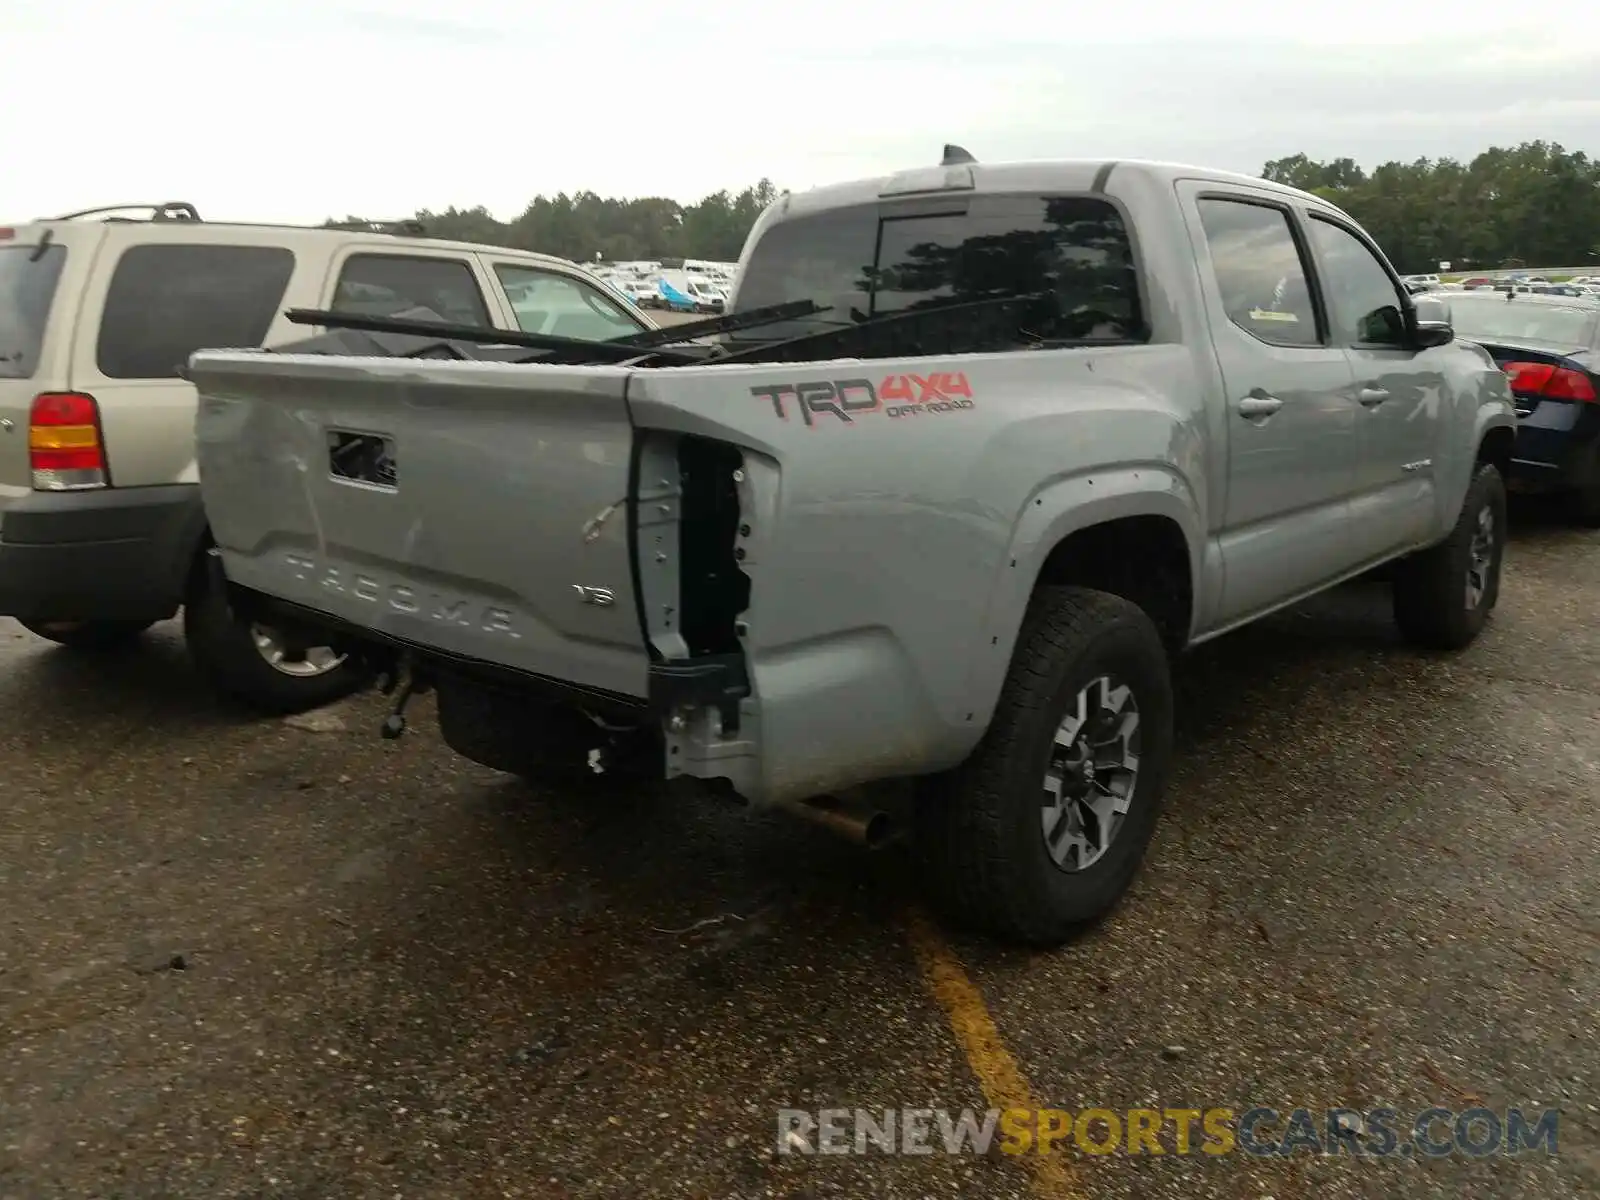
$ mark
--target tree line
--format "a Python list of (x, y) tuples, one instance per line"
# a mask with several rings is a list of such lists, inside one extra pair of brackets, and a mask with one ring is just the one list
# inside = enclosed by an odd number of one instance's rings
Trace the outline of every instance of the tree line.
[[(532, 250), (578, 261), (672, 260), (686, 257), (735, 262), (757, 217), (778, 195), (776, 187), (765, 179), (735, 195), (721, 190), (690, 205), (659, 197), (624, 199), (602, 197), (592, 192), (535, 197), (521, 214), (507, 223), (499, 220), (481, 206), (465, 209), (450, 207), (441, 212), (419, 210), (414, 216), (429, 236)], [(360, 227), (372, 223), (359, 216), (324, 222), (329, 227)]]
[(1384, 163), (1368, 173), (1347, 157), (1320, 163), (1300, 153), (1266, 163), (1261, 176), (1322, 195), (1358, 219), (1402, 273), (1432, 272), (1445, 260), (1456, 270), (1526, 267), (1580, 266), (1600, 262), (1600, 161), (1550, 142), (1532, 141), (1510, 148), (1492, 147), (1466, 163), (1447, 158)]
[[(1457, 269), (1580, 265), (1600, 261), (1600, 160), (1540, 140), (1510, 148), (1492, 147), (1465, 164), (1450, 158), (1383, 163), (1369, 173), (1348, 157), (1321, 162), (1300, 153), (1266, 163), (1261, 176), (1320, 194), (1346, 210), (1366, 227), (1401, 272), (1434, 271), (1441, 260)], [(589, 192), (537, 197), (509, 223), (498, 220), (483, 207), (417, 212), (416, 218), (432, 236), (530, 249), (579, 261), (664, 260), (687, 257), (735, 261), (757, 216), (778, 194), (771, 181), (764, 179), (736, 194), (721, 190), (690, 205), (659, 197), (612, 199)], [(360, 217), (348, 217), (327, 225), (366, 224)]]

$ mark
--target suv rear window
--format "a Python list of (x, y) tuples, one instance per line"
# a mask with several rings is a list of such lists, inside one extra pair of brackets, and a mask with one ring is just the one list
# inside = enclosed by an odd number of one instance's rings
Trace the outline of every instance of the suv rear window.
[(1119, 209), (1098, 197), (1021, 194), (979, 196), (945, 213), (882, 217), (875, 203), (832, 210), (775, 224), (759, 238), (740, 280), (736, 308), (740, 311), (807, 297), (836, 311), (777, 330), (762, 326), (761, 336), (791, 336), (855, 313), (865, 316), (1017, 295), (1040, 295), (1019, 321), (1019, 343), (1144, 340), (1147, 336), (1131, 242)]
[(294, 268), (294, 253), (283, 247), (182, 244), (153, 244), (131, 247), (122, 254), (109, 285), (97, 343), (97, 365), (104, 376), (117, 379), (173, 379), (192, 353), (200, 349), (260, 347), (275, 317)]
[(0, 247), (0, 378), (28, 379), (36, 370), (48, 318), (66, 256), (65, 247), (51, 244), (42, 250), (35, 245)]

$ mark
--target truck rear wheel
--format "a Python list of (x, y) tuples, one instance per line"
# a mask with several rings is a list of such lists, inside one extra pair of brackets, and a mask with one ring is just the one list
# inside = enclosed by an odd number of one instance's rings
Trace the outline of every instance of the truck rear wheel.
[(1414, 645), (1433, 650), (1458, 650), (1476, 639), (1497, 602), (1507, 526), (1507, 506), (1504, 482), (1494, 465), (1481, 464), (1469, 486), (1455, 526), (1443, 541), (1398, 563), (1394, 581), (1394, 615), (1402, 635)]
[(1151, 837), (1164, 789), (1173, 746), (1173, 695), (1167, 656), (1157, 627), (1139, 607), (1118, 596), (1079, 587), (1041, 588), (1030, 606), (996, 710), (983, 739), (964, 765), (929, 782), (916, 810), (917, 849), (935, 899), (948, 916), (995, 936), (1034, 945), (1056, 945), (1110, 909), (1130, 885)]
[(607, 729), (571, 706), (558, 705), (454, 675), (443, 675), (435, 681), (439, 730), (444, 741), (455, 752), (475, 762), (535, 784), (605, 786), (620, 783), (637, 783), (660, 776), (662, 756), (659, 742), (642, 729)]

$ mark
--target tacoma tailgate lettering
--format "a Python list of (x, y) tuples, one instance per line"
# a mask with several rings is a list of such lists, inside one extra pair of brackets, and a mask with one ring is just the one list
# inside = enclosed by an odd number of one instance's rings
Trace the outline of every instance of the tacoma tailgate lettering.
[(380, 605), (406, 615), (424, 615), (432, 620), (517, 639), (523, 635), (517, 630), (515, 614), (507, 608), (479, 604), (467, 599), (394, 581), (381, 580), (372, 575), (319, 564), (316, 559), (287, 552), (283, 560), (298, 579), (314, 581), (327, 591), (350, 596), (367, 603)]

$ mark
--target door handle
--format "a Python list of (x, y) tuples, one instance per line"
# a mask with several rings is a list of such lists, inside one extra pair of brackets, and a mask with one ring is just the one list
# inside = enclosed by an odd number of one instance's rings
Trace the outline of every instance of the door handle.
[(1277, 412), (1282, 406), (1282, 400), (1268, 394), (1263, 393), (1245, 396), (1237, 403), (1237, 409), (1240, 415), (1248, 419), (1264, 418)]
[(1390, 392), (1380, 387), (1364, 386), (1359, 390), (1358, 397), (1361, 404), (1366, 407), (1375, 407), (1390, 398)]

